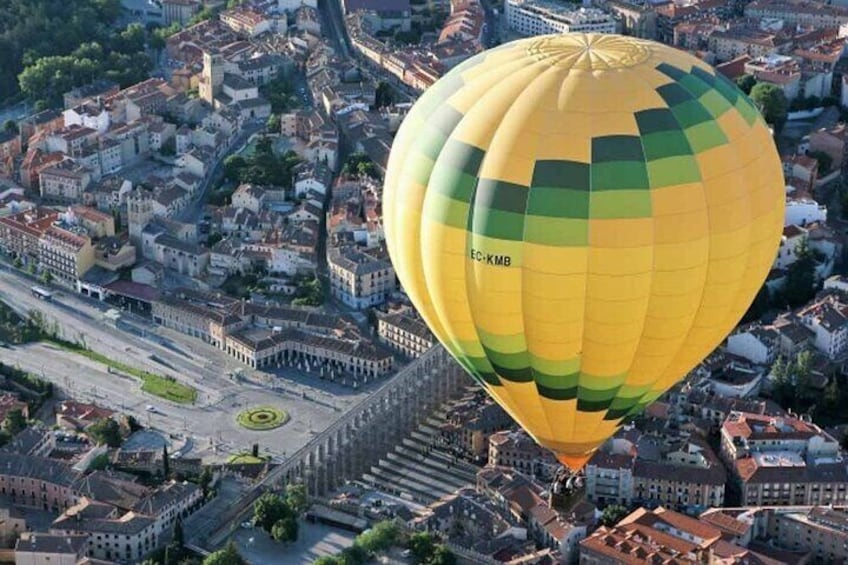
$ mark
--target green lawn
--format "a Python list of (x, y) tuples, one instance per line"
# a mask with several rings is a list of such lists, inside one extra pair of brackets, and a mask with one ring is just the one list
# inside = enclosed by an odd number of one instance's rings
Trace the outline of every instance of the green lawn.
[(251, 409), (245, 410), (238, 414), (237, 419), (238, 424), (247, 429), (257, 431), (264, 431), (274, 429), (282, 425), (288, 421), (289, 417), (287, 413), (281, 410), (271, 406), (260, 406)]
[(254, 457), (250, 454), (241, 454), (237, 455), (233, 455), (229, 457), (227, 462), (230, 464), (260, 464), (265, 462), (266, 460), (262, 458), (258, 457)]
[(197, 391), (193, 387), (180, 383), (168, 377), (151, 373), (109, 358), (101, 354), (82, 347), (55, 340), (48, 340), (52, 343), (67, 350), (108, 366), (115, 370), (137, 378), (142, 381), (142, 390), (162, 398), (183, 404), (188, 404), (196, 401)]

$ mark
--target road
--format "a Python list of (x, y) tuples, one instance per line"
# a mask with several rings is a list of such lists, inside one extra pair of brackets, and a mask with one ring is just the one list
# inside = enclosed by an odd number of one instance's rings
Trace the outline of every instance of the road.
[(190, 223), (198, 223), (201, 219), (209, 188), (214, 187), (223, 175), (223, 162), (230, 155), (241, 149), (251, 136), (265, 129), (266, 125), (263, 120), (254, 120), (245, 124), (228, 149), (217, 159), (211, 172), (205, 177), (191, 202), (179, 213), (178, 218), (182, 221)]
[(318, 0), (318, 9), (322, 16), (322, 26), (329, 29), (322, 30), (322, 34), (330, 38), (333, 42), (335, 47), (344, 58), (351, 58), (352, 50), (344, 23), (343, 9), (341, 5), (341, 0)]
[[(30, 344), (0, 350), (0, 359), (48, 379), (69, 396), (132, 414), (140, 421), (168, 434), (176, 433), (191, 439), (191, 455), (213, 461), (225, 459), (227, 455), (248, 450), (255, 441), (263, 453), (282, 458), (298, 449), (330, 425), (352, 406), (365, 398), (377, 383), (355, 390), (288, 368), (267, 372), (248, 370), (215, 348), (196, 339), (158, 326), (125, 313), (121, 316), (127, 320), (114, 325), (103, 316), (110, 306), (69, 292), (59, 291), (53, 302), (40, 301), (29, 292), (32, 280), (4, 266), (0, 270), (0, 300), (15, 306), (19, 312), (37, 310), (43, 314), (50, 325), (56, 324), (62, 337), (71, 341), (83, 340), (90, 349), (127, 364), (171, 377), (198, 388), (199, 396), (195, 405), (180, 405), (142, 392), (137, 381), (108, 373), (105, 366), (48, 344)], [(241, 409), (267, 403), (286, 411), (292, 419), (277, 432), (254, 432), (239, 427), (234, 418)], [(227, 372), (243, 367), (244, 382), (235, 383), (227, 377)], [(155, 414), (146, 410), (147, 404), (157, 407)]]

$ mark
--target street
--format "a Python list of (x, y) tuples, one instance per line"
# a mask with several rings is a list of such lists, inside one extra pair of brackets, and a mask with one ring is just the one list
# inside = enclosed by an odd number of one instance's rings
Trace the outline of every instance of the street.
[[(45, 343), (29, 344), (0, 349), (0, 360), (48, 379), (69, 397), (92, 402), (133, 415), (141, 422), (167, 434), (177, 434), (191, 439), (192, 450), (184, 455), (219, 461), (230, 455), (249, 450), (253, 443), (259, 443), (262, 454), (281, 457), (296, 450), (342, 415), (351, 406), (366, 397), (373, 385), (354, 390), (290, 368), (283, 368), (270, 372), (255, 371), (241, 365), (215, 348), (196, 339), (158, 326), (126, 313), (121, 316), (128, 321), (115, 324), (104, 316), (110, 306), (63, 290), (58, 292), (53, 302), (44, 302), (31, 295), (29, 279), (7, 267), (0, 270), (0, 298), (23, 314), (34, 309), (43, 314), (50, 328), (55, 322), (64, 340), (83, 341), (91, 349), (116, 360), (159, 374), (173, 377), (198, 389), (196, 405), (180, 405), (141, 391), (140, 382), (109, 373), (106, 367), (82, 356)], [(292, 419), (277, 431), (255, 432), (240, 427), (234, 419), (240, 410), (262, 404), (272, 405), (287, 412)], [(225, 375), (239, 368), (243, 369), (244, 381), (237, 383)], [(154, 405), (156, 412), (148, 412), (147, 405)]]

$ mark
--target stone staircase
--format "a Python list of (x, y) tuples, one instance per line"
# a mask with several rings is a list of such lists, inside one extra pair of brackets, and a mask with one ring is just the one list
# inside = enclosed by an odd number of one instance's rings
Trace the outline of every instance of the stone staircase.
[(431, 503), (464, 487), (475, 485), (478, 467), (464, 460), (455, 460), (454, 456), (436, 445), (439, 436), (438, 425), (445, 418), (446, 410), (442, 407), (415, 430), (367, 472), (363, 476), (363, 482), (380, 490), (425, 504)]

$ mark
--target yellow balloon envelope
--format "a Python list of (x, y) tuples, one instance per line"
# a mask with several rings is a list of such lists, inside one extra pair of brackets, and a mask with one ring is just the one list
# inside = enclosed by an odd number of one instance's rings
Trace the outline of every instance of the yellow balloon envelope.
[(709, 66), (684, 52), (646, 40), (613, 35), (567, 34), (527, 38), (481, 53), (450, 71), (417, 101), (395, 137), (384, 187), (383, 213), (388, 247), (398, 276), (411, 299), (441, 343), (525, 430), (572, 468), (580, 468), (626, 417), (642, 410), (707, 356), (738, 322), (760, 288), (776, 255), (783, 223), (784, 191), (782, 168), (769, 130), (749, 98)]

